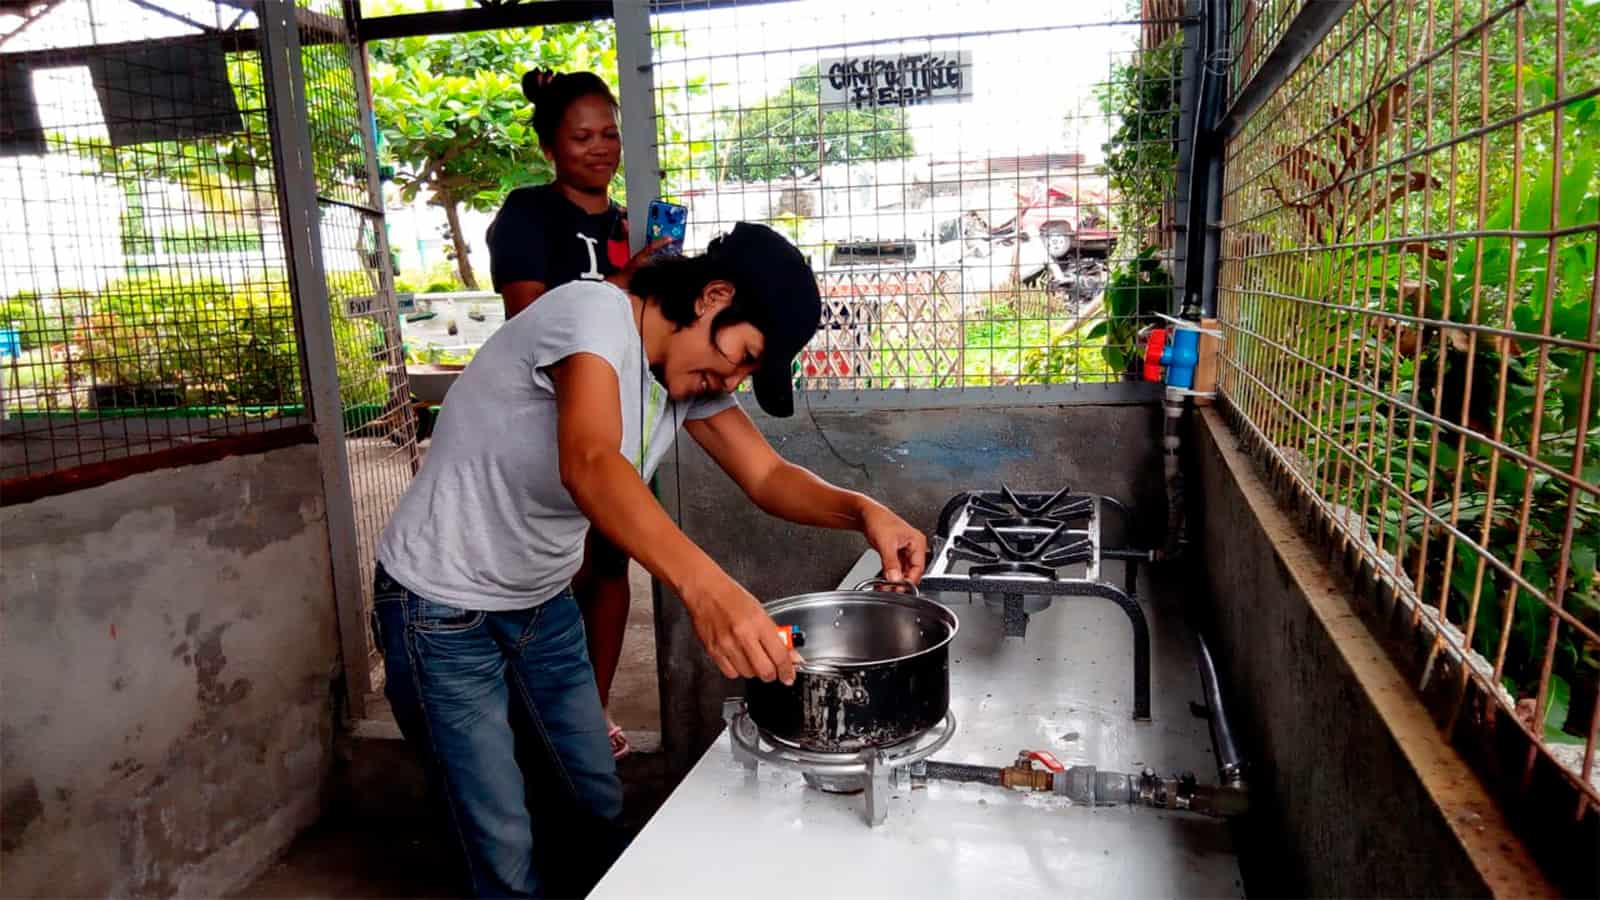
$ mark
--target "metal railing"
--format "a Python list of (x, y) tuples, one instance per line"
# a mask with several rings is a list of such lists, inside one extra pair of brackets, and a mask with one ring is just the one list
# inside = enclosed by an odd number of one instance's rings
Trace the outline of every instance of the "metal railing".
[[(1429, 3), (1358, 1), (1262, 106), (1240, 124), (1227, 145), (1219, 299), (1226, 339), (1221, 388), (1236, 426), (1315, 509), (1343, 548), (1372, 575), (1424, 646), (1418, 681), (1450, 739), (1512, 723), (1523, 738), (1516, 758), (1495, 762), (1524, 797), (1532, 783), (1550, 778), (1570, 785), (1576, 806), (1560, 814), (1591, 817), (1600, 792), (1596, 763), (1596, 680), (1600, 673), (1600, 418), (1596, 414), (1596, 356), (1600, 351), (1600, 170), (1600, 4), (1561, 1)], [(1249, 78), (1249, 55), (1236, 57), (1237, 86)]]

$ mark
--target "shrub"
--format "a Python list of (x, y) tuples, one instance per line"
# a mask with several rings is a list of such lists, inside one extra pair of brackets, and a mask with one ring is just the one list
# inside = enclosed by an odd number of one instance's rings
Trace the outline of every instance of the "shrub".
[(419, 294), (454, 292), (467, 290), (461, 281), (452, 263), (445, 261), (436, 264), (421, 272), (397, 272), (395, 276), (395, 289), (400, 292)]
[(66, 342), (72, 333), (75, 321), (71, 315), (63, 313), (47, 313), (37, 293), (24, 290), (0, 303), (0, 328), (14, 328), (18, 330), (22, 351), (28, 351)]
[(122, 280), (107, 286), (94, 300), (94, 313), (80, 322), (75, 340), (81, 346), (95, 380), (100, 385), (153, 385), (178, 388), (185, 405), (209, 406), (264, 405), (299, 402), (301, 395), (300, 368), (293, 313), (285, 288), (233, 288), (216, 281), (157, 276)]

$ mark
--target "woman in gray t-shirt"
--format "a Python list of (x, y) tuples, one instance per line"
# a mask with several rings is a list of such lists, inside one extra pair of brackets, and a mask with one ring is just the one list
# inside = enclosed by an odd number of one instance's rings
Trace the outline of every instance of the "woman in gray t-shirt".
[[(791, 363), (817, 330), (821, 309), (815, 277), (797, 250), (769, 227), (741, 223), (700, 256), (667, 260), (641, 268), (625, 290), (606, 283), (572, 283), (552, 290), (492, 336), (449, 392), (424, 468), (402, 498), (379, 544), (374, 621), (386, 668), (386, 692), (405, 736), (420, 749), (446, 800), (475, 894), (577, 893), (609, 863), (622, 794), (570, 581), (582, 560), (585, 534), (597, 529), (681, 597), (706, 652), (726, 676), (793, 682), (796, 661), (757, 600), (684, 535), (651, 494), (646, 481), (681, 427), (761, 509), (795, 523), (860, 531), (884, 561), (885, 578), (917, 581), (928, 549), (924, 536), (880, 503), (834, 486), (778, 456), (732, 396), (747, 377), (762, 408), (774, 417), (793, 414)], [(542, 871), (534, 863), (534, 836), (555, 822), (563, 871)], [(558, 784), (560, 797), (546, 803), (532, 786)]]
[[(604, 81), (591, 72), (557, 73), (534, 69), (523, 76), (524, 95), (534, 104), (533, 124), (542, 151), (555, 170), (551, 183), (511, 190), (487, 231), (493, 285), (502, 296), (508, 323), (550, 289), (575, 281), (608, 282), (624, 286), (651, 249), (630, 258), (627, 212), (609, 197), (609, 189), (620, 164), (621, 147), (617, 103)], [(574, 586), (583, 613), (591, 657), (603, 706), (608, 706), (611, 685), (620, 660), (629, 607), (628, 558), (600, 534), (591, 534)], [(630, 750), (625, 734), (608, 716), (608, 733), (614, 755), (620, 758)]]

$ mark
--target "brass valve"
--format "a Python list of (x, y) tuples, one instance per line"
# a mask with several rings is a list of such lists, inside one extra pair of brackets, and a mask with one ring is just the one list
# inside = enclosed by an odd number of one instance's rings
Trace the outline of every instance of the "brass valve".
[(1022, 790), (1053, 791), (1055, 774), (1064, 770), (1060, 762), (1052, 755), (1045, 751), (1029, 751), (1025, 750), (1020, 752), (1014, 764), (1002, 770), (1001, 780), (1004, 787)]
[(1030, 763), (1021, 763), (1002, 769), (1001, 775), (1002, 785), (1007, 788), (1020, 790), (1047, 791), (1052, 790), (1053, 774), (1047, 770), (1036, 768)]

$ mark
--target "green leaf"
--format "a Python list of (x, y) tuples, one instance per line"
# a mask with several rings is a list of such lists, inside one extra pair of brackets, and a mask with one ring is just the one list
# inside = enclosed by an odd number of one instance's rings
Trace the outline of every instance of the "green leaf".
[(1547, 707), (1543, 730), (1545, 740), (1558, 743), (1583, 744), (1582, 738), (1565, 733), (1561, 728), (1567, 719), (1570, 701), (1570, 686), (1561, 675), (1551, 674), (1547, 695)]
[(1593, 581), (1596, 573), (1597, 557), (1597, 550), (1595, 546), (1589, 545), (1578, 545), (1573, 548), (1571, 555), (1571, 566), (1575, 580), (1587, 583)]
[(1553, 183), (1553, 161), (1547, 159), (1537, 171), (1531, 183), (1526, 188), (1526, 197), (1519, 224), (1521, 228), (1527, 230), (1548, 228), (1550, 223)]
[(1597, 160), (1592, 149), (1587, 152), (1580, 152), (1569, 171), (1564, 174), (1561, 180), (1561, 192), (1560, 227), (1568, 227), (1579, 224), (1579, 211), (1590, 194), (1589, 190), (1595, 171)]

